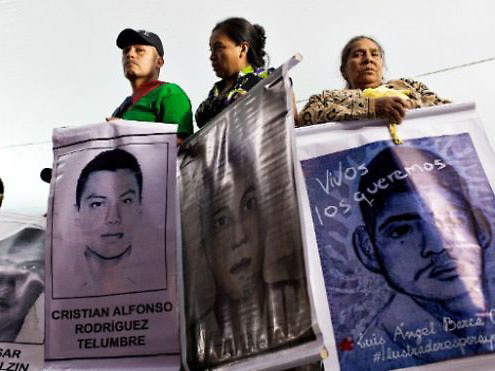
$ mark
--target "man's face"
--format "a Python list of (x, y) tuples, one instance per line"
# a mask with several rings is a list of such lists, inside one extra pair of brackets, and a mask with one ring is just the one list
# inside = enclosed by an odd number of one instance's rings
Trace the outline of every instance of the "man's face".
[[(15, 338), (8, 338), (9, 334), (9, 329), (20, 325), (35, 302), (44, 289), (44, 238), (37, 243), (32, 243), (28, 244), (20, 243), (0, 249), (0, 341), (11, 341)], [(17, 330), (15, 334), (11, 333), (9, 335), (17, 335)]]
[(259, 212), (254, 184), (243, 177), (236, 179), (235, 185), (231, 183), (217, 189), (212, 205), (211, 227), (208, 231), (210, 242), (207, 252), (213, 274), (217, 283), (225, 293), (229, 295), (231, 299), (236, 300), (252, 295), (262, 280), (262, 274), (263, 258), (261, 230), (259, 223)]
[(468, 294), (478, 298), (482, 297), (482, 250), (478, 241), (472, 213), (458, 197), (447, 190), (438, 187), (434, 189), (421, 189), (421, 199), (413, 192), (398, 193), (390, 195), (376, 221), (375, 234), (375, 243), (377, 254), (389, 281), (396, 289), (410, 295), (428, 300), (449, 300)]
[(159, 56), (155, 47), (148, 45), (134, 44), (136, 45), (129, 45), (122, 50), (122, 62), (124, 73), (127, 79), (134, 80), (140, 78), (147, 78), (151, 80), (157, 78), (159, 70), (163, 64), (163, 58)]
[(89, 175), (84, 189), (81, 196), (78, 218), (82, 232), (86, 239), (85, 247), (102, 259), (112, 259), (120, 257), (129, 249), (132, 244), (135, 229), (137, 228), (141, 210), (139, 195), (139, 188), (136, 177), (132, 171), (127, 169), (121, 169), (114, 171), (96, 171)]

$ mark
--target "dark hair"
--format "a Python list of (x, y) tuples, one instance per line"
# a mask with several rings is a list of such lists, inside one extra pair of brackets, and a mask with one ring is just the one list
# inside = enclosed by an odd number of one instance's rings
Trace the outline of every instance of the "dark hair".
[[(350, 39), (346, 44), (342, 50), (341, 55), (341, 60), (340, 69), (341, 73), (344, 78), (343, 73), (345, 66), (350, 55), (351, 49), (353, 44), (358, 41), (364, 39), (365, 39), (369, 40), (376, 44), (379, 49), (383, 62), (385, 62), (385, 53), (383, 48), (380, 43), (379, 43), (373, 38), (369, 36), (362, 35), (358, 35)], [(347, 83), (349, 82), (346, 79)]]
[(4, 186), (3, 182), (2, 181), (0, 177), (0, 207), (1, 205), (3, 200)]
[[(374, 157), (366, 167), (368, 172), (360, 178), (358, 191), (373, 198), (373, 206), (369, 205), (366, 199), (360, 202), (362, 217), (369, 235), (374, 240), (376, 221), (390, 195), (407, 192), (417, 192), (421, 197), (421, 188), (425, 186), (435, 186), (457, 196), (461, 202), (470, 208), (468, 187), (466, 183), (460, 176), (454, 167), (446, 162), (442, 157), (427, 150), (404, 146), (386, 147)], [(386, 179), (387, 189), (380, 189), (380, 179)]]
[(249, 44), (249, 48), (247, 56), (248, 62), (254, 67), (263, 67), (265, 64), (265, 58), (266, 53), (264, 49), (266, 41), (265, 31), (263, 27), (257, 24), (252, 24), (244, 18), (232, 17), (216, 24), (212, 31), (213, 32), (218, 30), (225, 33), (229, 38), (237, 44), (242, 42), (246, 42)]
[(141, 200), (143, 179), (140, 166), (135, 156), (124, 150), (117, 148), (112, 150), (101, 152), (88, 163), (82, 170), (77, 182), (76, 191), (76, 204), (79, 210), (82, 195), (90, 174), (99, 171), (110, 171), (114, 172), (121, 169), (129, 169), (134, 175), (138, 184), (139, 192), (139, 200)]

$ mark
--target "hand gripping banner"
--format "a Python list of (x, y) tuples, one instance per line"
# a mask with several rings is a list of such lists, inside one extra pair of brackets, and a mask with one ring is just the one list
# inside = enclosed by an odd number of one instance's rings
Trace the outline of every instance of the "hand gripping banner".
[(495, 343), (495, 243), (493, 234), (495, 219), (495, 200), (493, 191), (495, 183), (494, 157), (472, 104), (458, 104), (412, 111), (398, 128), (404, 144), (393, 145), (382, 122), (327, 124), (297, 130), (298, 152), (307, 189), (305, 211), (311, 217), (321, 262), (332, 321), (324, 326), (324, 331), (333, 333), (339, 357), (326, 365), (331, 369), (354, 370), (385, 370), (419, 365), (494, 352)]
[(302, 239), (293, 169), (292, 118), (290, 89), (286, 71), (289, 65), (284, 65), (218, 116), (179, 149), (181, 215), (183, 246), (184, 308), (181, 332), (184, 346), (184, 363), (192, 370), (217, 368), (222, 369), (258, 370), (307, 363), (320, 358), (322, 344), (308, 288), (308, 271)]
[(175, 125), (129, 122), (115, 122), (69, 128), (55, 129), (53, 134), (54, 160), (49, 203), (47, 251), (46, 358), (51, 360), (152, 355), (175, 355), (179, 354), (176, 296), (175, 252), (176, 244), (176, 146)]

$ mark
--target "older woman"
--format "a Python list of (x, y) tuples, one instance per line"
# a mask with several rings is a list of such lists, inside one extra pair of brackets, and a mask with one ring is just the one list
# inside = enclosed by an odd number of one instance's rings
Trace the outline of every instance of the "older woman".
[(451, 102), (440, 98), (426, 87), (423, 83), (408, 79), (391, 80), (385, 83), (384, 88), (403, 91), (407, 89), (407, 99), (396, 96), (385, 96), (373, 99), (362, 92), (368, 88), (379, 88), (383, 83), (384, 52), (380, 44), (372, 38), (367, 36), (358, 36), (353, 38), (347, 43), (342, 52), (340, 70), (347, 83), (347, 89), (341, 90), (325, 90), (320, 94), (311, 96), (308, 103), (298, 115), (298, 124), (302, 126), (331, 121), (386, 118), (397, 123), (401, 122), (407, 109), (424, 107), (445, 104)]
[(215, 73), (221, 80), (216, 83), (210, 91), (206, 100), (201, 103), (195, 114), (196, 124), (201, 128), (224, 109), (238, 98), (246, 93), (262, 79), (268, 76), (268, 71), (264, 68), (265, 64), (264, 58), (266, 54), (264, 50), (266, 37), (262, 26), (252, 24), (243, 18), (228, 18), (215, 26), (210, 37), (211, 63)]

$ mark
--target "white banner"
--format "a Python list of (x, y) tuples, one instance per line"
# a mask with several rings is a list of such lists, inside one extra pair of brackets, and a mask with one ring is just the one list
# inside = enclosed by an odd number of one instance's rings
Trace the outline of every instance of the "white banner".
[(176, 144), (175, 125), (119, 121), (74, 128), (54, 129), (54, 161), (49, 203), (47, 249), (46, 358), (50, 360), (156, 355), (178, 355), (179, 351), (176, 299)]
[[(333, 353), (339, 354), (326, 362), (326, 370), (386, 370), (420, 365), (457, 358), (494, 352), (495, 343), (495, 241), (494, 237), (495, 213), (495, 159), (472, 104), (458, 104), (407, 112), (406, 120), (397, 129), (405, 144), (394, 146), (382, 121), (367, 122), (335, 123), (297, 129), (298, 153), (306, 185), (307, 202), (304, 210), (310, 217), (319, 253), (332, 322), (322, 326), (325, 333), (333, 338)], [(476, 365), (476, 358), (466, 364)]]

